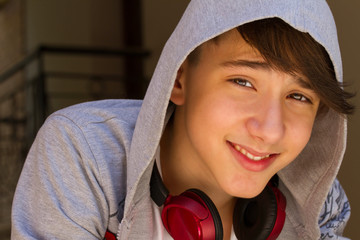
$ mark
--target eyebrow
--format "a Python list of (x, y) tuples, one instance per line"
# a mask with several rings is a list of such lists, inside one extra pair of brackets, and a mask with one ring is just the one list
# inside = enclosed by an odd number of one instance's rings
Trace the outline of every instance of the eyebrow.
[[(231, 61), (226, 61), (221, 63), (220, 65), (223, 67), (227, 68), (244, 67), (245, 67), (257, 70), (256, 69), (268, 70), (272, 69), (272, 66), (267, 62), (263, 61), (259, 61), (239, 60), (229, 60)], [(297, 75), (295, 75), (295, 82), (305, 89), (314, 90), (314, 89), (309, 82), (309, 81)]]
[(306, 80), (301, 77), (297, 76), (295, 79), (296, 83), (300, 85), (302, 87), (306, 89), (313, 90), (314, 92), (314, 89), (309, 82), (309, 81)]
[(240, 60), (229, 60), (231, 61), (226, 61), (221, 63), (220, 65), (224, 67), (232, 68), (233, 67), (246, 67), (254, 69), (262, 69), (267, 70), (271, 69), (271, 68), (270, 64), (264, 61), (258, 61)]

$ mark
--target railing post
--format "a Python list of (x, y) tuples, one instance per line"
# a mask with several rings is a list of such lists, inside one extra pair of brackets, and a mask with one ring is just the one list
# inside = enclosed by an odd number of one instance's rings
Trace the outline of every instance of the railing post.
[(32, 95), (34, 112), (33, 113), (33, 123), (34, 131), (33, 135), (35, 136), (36, 133), (43, 123), (46, 117), (47, 112), (46, 89), (46, 84), (44, 64), (44, 53), (42, 47), (39, 47), (37, 54), (37, 77), (35, 77), (33, 88), (33, 93)]
[[(132, 48), (137, 48), (142, 49), (143, 40), (142, 27), (142, 11), (141, 13), (142, 5), (141, 0), (123, 0), (123, 29), (124, 43), (125, 47)], [(142, 98), (144, 95), (144, 78), (144, 64), (143, 59), (135, 56), (125, 56), (124, 66), (125, 70), (125, 82), (127, 98)]]
[(39, 51), (38, 64), (39, 81), (38, 90), (39, 95), (38, 98), (39, 115), (38, 130), (45, 120), (47, 116), (47, 108), (46, 79), (45, 73), (44, 56), (44, 52), (42, 48), (41, 47)]

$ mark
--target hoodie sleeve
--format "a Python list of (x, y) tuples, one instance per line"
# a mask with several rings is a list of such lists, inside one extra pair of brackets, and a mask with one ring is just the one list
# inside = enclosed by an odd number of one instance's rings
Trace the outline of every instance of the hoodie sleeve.
[(345, 193), (338, 180), (336, 179), (333, 184), (329, 192), (320, 214), (319, 220), (319, 224), (321, 232), (320, 240), (330, 239), (339, 240), (344, 240), (349, 238), (342, 237), (342, 234), (347, 222), (350, 217), (350, 205), (347, 197)]
[(12, 239), (101, 239), (105, 233), (109, 214), (106, 199), (101, 187), (101, 179), (96, 161), (80, 128), (69, 118), (59, 115), (52, 115), (40, 130), (27, 158), (14, 196), (12, 216)]

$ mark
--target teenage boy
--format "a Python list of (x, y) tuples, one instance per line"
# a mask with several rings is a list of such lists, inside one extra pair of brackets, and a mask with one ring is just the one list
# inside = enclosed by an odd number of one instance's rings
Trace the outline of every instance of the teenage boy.
[(12, 234), (13, 239), (102, 239), (107, 231), (117, 234), (117, 239), (283, 239), (315, 239), (340, 238), (350, 212), (346, 196), (335, 178), (343, 157), (345, 147), (346, 125), (345, 115), (351, 113), (353, 108), (346, 100), (351, 96), (341, 88), (342, 76), (341, 60), (333, 18), (325, 1), (255, 0), (193, 0), (165, 47), (154, 74), (144, 101), (110, 100), (81, 104), (60, 111), (50, 116), (40, 131), (25, 163), (14, 198)]

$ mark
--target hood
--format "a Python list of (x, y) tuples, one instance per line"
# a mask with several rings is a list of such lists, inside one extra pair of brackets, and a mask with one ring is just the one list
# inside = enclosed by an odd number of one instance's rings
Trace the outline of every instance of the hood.
[[(265, 18), (278, 17), (300, 31), (307, 32), (318, 42), (325, 47), (333, 63), (338, 81), (342, 81), (342, 63), (338, 44), (336, 28), (331, 12), (325, 0), (298, 0), (294, 1), (286, 0), (192, 0), (186, 10), (175, 30), (167, 42), (163, 50), (142, 105), (134, 133), (130, 152), (128, 168), (129, 175), (138, 177), (128, 177), (128, 200), (125, 204), (130, 204), (134, 197), (136, 186), (149, 177), (150, 171), (146, 171), (151, 163), (159, 143), (169, 109), (169, 100), (171, 92), (178, 69), (189, 53), (202, 43), (220, 34), (245, 23)], [(319, 236), (319, 231), (316, 227), (320, 211), (330, 187), (336, 176), (345, 150), (346, 120), (340, 115), (330, 110), (325, 117), (316, 119), (312, 136), (308, 144), (299, 157), (278, 174), (281, 180), (280, 188), (287, 198), (287, 217), (292, 226), (300, 232), (305, 230), (311, 236)]]

